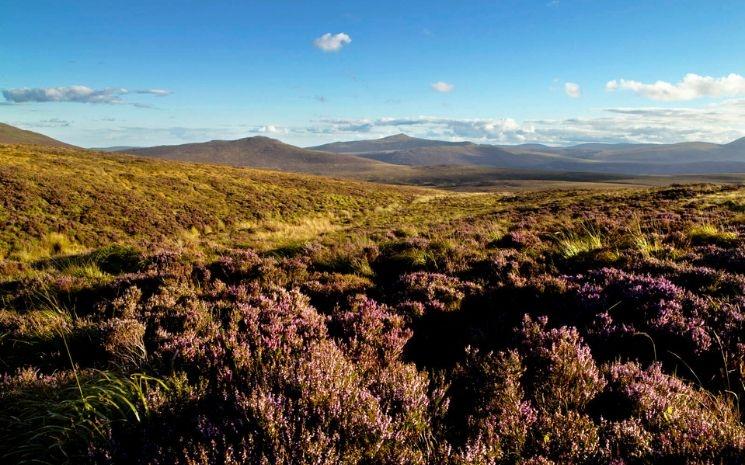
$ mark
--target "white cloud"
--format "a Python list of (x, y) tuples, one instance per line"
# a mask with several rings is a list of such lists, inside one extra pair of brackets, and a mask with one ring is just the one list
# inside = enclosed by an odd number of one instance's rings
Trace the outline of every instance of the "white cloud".
[(139, 90), (135, 91), (135, 93), (140, 94), (147, 94), (156, 96), (161, 97), (171, 95), (173, 92), (169, 90), (163, 89), (159, 89), (155, 88), (157, 89), (149, 89)]
[(448, 93), (453, 91), (455, 87), (453, 84), (441, 81), (439, 81), (432, 84), (431, 83), (431, 88), (436, 91), (439, 92), (444, 93)]
[(32, 122), (19, 122), (15, 124), (20, 127), (41, 128), (69, 127), (71, 125), (71, 121), (65, 120), (58, 118), (51, 118)]
[(351, 37), (347, 34), (342, 32), (336, 34), (326, 33), (312, 41), (316, 47), (325, 52), (338, 52), (344, 45), (351, 43)]
[(263, 125), (250, 132), (256, 132), (264, 134), (287, 134), (288, 130), (285, 128), (274, 125)]
[(108, 88), (97, 90), (84, 86), (78, 85), (73, 86), (44, 88), (19, 88), (3, 90), (3, 95), (7, 101), (15, 103), (38, 102), (70, 102), (93, 103), (121, 103), (122, 101), (120, 96), (127, 93), (127, 90), (122, 88)]
[(73, 86), (40, 88), (19, 88), (2, 90), (2, 93), (7, 102), (15, 103), (44, 102), (69, 102), (86, 103), (117, 104), (126, 103), (121, 96), (132, 93), (160, 96), (168, 95), (172, 92), (161, 89), (154, 89), (138, 90), (131, 92), (124, 88), (115, 88), (93, 89), (89, 87), (80, 85)]
[(653, 83), (643, 83), (638, 81), (621, 79), (609, 81), (606, 85), (606, 90), (611, 92), (618, 90), (630, 90), (641, 96), (654, 100), (663, 101), (685, 101), (705, 97), (732, 97), (745, 96), (745, 77), (734, 73), (718, 78), (689, 73), (679, 82), (674, 84), (666, 81), (657, 81)]
[(572, 98), (577, 98), (581, 97), (581, 88), (578, 84), (571, 82), (566, 82), (564, 85), (564, 90), (567, 96), (571, 97)]
[[(79, 140), (70, 139), (74, 144), (94, 146), (125, 145), (155, 145), (203, 141), (215, 139), (236, 139), (252, 135), (268, 135), (296, 145), (316, 145), (334, 140), (371, 139), (403, 132), (412, 136), (442, 140), (500, 144), (541, 143), (552, 145), (570, 145), (588, 142), (672, 143), (690, 141), (702, 141), (726, 143), (745, 136), (745, 99), (729, 99), (694, 108), (661, 108), (655, 107), (609, 108), (592, 117), (519, 121), (512, 118), (454, 118), (434, 116), (323, 119), (297, 126), (233, 124), (211, 127), (137, 127), (112, 125), (85, 127), (78, 121), (70, 127), (78, 127)], [(71, 134), (65, 129), (65, 133), (51, 133), (60, 137)], [(65, 124), (61, 120), (42, 124)]]
[(391, 117), (372, 119), (331, 119), (321, 120), (309, 127), (287, 128), (290, 135), (334, 136), (338, 139), (373, 138), (404, 132), (413, 136), (455, 141), (468, 140), (476, 142), (509, 144), (534, 142), (555, 145), (568, 145), (587, 142), (672, 143), (690, 141), (706, 141), (724, 143), (745, 136), (745, 99), (739, 100), (728, 100), (700, 108), (609, 108), (596, 117), (520, 121), (510, 118), (494, 118), (464, 119), (427, 116), (397, 118)]

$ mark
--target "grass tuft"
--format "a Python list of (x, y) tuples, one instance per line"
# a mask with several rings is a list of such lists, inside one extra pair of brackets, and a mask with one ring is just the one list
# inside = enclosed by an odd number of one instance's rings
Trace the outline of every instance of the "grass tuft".
[(728, 244), (736, 240), (738, 236), (736, 232), (730, 231), (724, 231), (715, 225), (710, 223), (691, 226), (687, 232), (688, 238), (695, 244), (706, 244), (708, 243), (724, 245)]

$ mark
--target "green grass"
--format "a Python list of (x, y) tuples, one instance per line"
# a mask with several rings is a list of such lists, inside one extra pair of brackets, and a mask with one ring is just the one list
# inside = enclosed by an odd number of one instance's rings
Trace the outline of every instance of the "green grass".
[(695, 243), (707, 243), (724, 244), (732, 242), (736, 240), (738, 236), (736, 232), (732, 231), (724, 231), (715, 225), (710, 223), (691, 226), (687, 232), (688, 237)]
[(86, 458), (87, 449), (93, 443), (106, 440), (105, 431), (112, 423), (139, 422), (148, 414), (147, 394), (154, 389), (168, 389), (166, 383), (156, 378), (140, 374), (125, 376), (112, 372), (92, 370), (70, 377), (60, 377), (49, 387), (36, 382), (38, 375), (30, 370), (22, 378), (25, 382), (21, 382), (3, 395), (0, 404), (4, 412), (0, 420), (0, 456), (7, 463), (78, 463)]
[(351, 222), (362, 221), (381, 205), (405, 205), (429, 191), (388, 187), (356, 182), (335, 181), (312, 176), (285, 174), (275, 172), (153, 160), (128, 156), (99, 154), (85, 151), (0, 144), (0, 220), (5, 225), (0, 231), (0, 256), (26, 262), (78, 253), (114, 243), (139, 244), (161, 240), (167, 244), (202, 242), (229, 242), (266, 243), (288, 239), (307, 240)]
[(590, 252), (604, 248), (604, 244), (602, 236), (595, 228), (588, 226), (584, 226), (580, 232), (571, 231), (560, 235), (557, 245), (559, 255), (564, 258), (568, 259)]

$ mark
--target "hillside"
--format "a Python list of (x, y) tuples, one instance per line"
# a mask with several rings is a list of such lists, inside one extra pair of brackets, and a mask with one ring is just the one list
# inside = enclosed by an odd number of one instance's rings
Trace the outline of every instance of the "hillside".
[(417, 149), (421, 148), (446, 146), (455, 147), (467, 145), (473, 145), (468, 142), (455, 142), (453, 143), (435, 140), (416, 138), (403, 134), (395, 135), (372, 140), (363, 140), (344, 142), (338, 142), (312, 147), (309, 149), (337, 153), (351, 153), (356, 154)]
[(184, 161), (225, 164), (235, 166), (276, 169), (286, 171), (331, 175), (364, 171), (372, 171), (382, 166), (379, 162), (345, 154), (336, 154), (305, 149), (286, 144), (271, 138), (257, 136), (231, 141), (215, 141), (169, 146), (162, 146), (146, 148), (126, 149), (127, 153), (145, 156)]
[(315, 149), (351, 154), (388, 163), (412, 166), (445, 165), (465, 165), (503, 168), (542, 170), (548, 172), (557, 171), (609, 173), (636, 175), (710, 174), (719, 173), (745, 172), (745, 144), (742, 140), (723, 145), (707, 143), (649, 144), (609, 144), (595, 143), (564, 147), (551, 147), (539, 144), (507, 145), (476, 144), (467, 142), (450, 142), (414, 138), (403, 135), (397, 135), (374, 140), (340, 142), (319, 146)]
[(321, 177), (38, 146), (1, 145), (0, 158), (0, 457), (3, 463), (70, 463), (90, 465), (251, 463), (498, 464), (700, 463), (739, 464), (745, 451), (745, 407), (734, 400), (745, 396), (745, 319), (742, 314), (745, 289), (745, 187), (703, 185), (594, 191), (586, 190), (467, 194), (335, 180)]
[(244, 236), (263, 221), (317, 220), (323, 223), (341, 211), (353, 218), (371, 211), (379, 205), (404, 203), (413, 200), (415, 190), (351, 182), (342, 182), (314, 177), (202, 164), (192, 164), (78, 150), (0, 144), (0, 257), (44, 255), (59, 231), (64, 231), (66, 241), (81, 247), (99, 246), (120, 241), (138, 243), (145, 238), (152, 241), (211, 231), (215, 238), (229, 233)]
[(74, 146), (70, 145), (41, 134), (31, 131), (21, 129), (4, 123), (0, 123), (0, 144), (29, 144), (46, 146), (74, 148)]

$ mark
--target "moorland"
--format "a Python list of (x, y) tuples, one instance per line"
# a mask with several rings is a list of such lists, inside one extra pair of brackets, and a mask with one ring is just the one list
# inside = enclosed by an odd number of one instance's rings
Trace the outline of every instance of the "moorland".
[(745, 453), (745, 187), (732, 183), (622, 182), (616, 179), (570, 181), (572, 189), (551, 189), (530, 175), (512, 191), (464, 192), (210, 164), (192, 163), (45, 145), (0, 144), (0, 413), (0, 455), (4, 463), (233, 464), (738, 464)]

